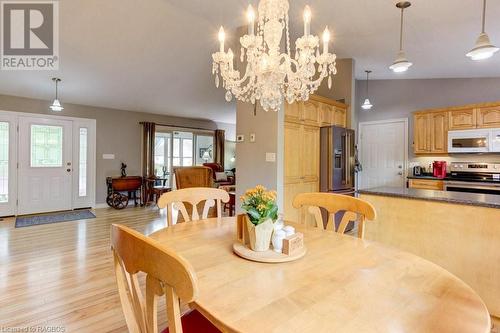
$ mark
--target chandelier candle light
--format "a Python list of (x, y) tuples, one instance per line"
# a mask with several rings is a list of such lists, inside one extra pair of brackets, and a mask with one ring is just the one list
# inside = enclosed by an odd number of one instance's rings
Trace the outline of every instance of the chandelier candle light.
[(399, 2), (396, 5), (397, 8), (401, 9), (400, 35), (400, 48), (395, 61), (389, 68), (396, 73), (406, 72), (412, 64), (412, 63), (407, 60), (406, 55), (403, 49), (403, 29), (404, 9), (405, 9), (411, 6), (411, 3), (407, 1)]
[[(289, 0), (261, 0), (258, 7), (258, 19), (251, 4), (247, 9), (248, 33), (240, 38), (241, 50), (241, 63), (247, 62), (244, 75), (234, 68), (234, 53), (230, 48), (225, 52), (225, 32), (221, 26), (218, 36), (220, 47), (219, 52), (213, 53), (213, 73), (215, 77), (215, 84), (218, 88), (222, 76), (223, 86), (227, 91), (225, 97), (228, 102), (232, 100), (233, 96), (242, 101), (255, 104), (258, 100), (265, 111), (273, 110), (277, 111), (282, 104), (284, 99), (290, 104), (299, 101), (306, 101), (320, 86), (324, 78), (328, 77), (328, 88), (332, 87), (332, 76), (336, 74), (336, 54), (329, 53), (330, 31), (325, 27), (322, 38), (324, 51), (320, 52), (320, 41), (318, 37), (310, 34), (311, 12), (309, 5), (305, 7), (303, 16), (304, 22), (304, 36), (296, 40), (294, 58), (292, 56), (289, 33)], [(284, 32), (286, 40), (285, 53), (281, 52), (280, 47)]]

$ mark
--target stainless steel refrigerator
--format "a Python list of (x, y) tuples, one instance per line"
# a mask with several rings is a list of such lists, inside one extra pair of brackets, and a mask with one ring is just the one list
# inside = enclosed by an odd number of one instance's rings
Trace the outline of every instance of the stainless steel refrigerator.
[(355, 134), (354, 130), (333, 126), (329, 127), (322, 127), (320, 131), (320, 192), (330, 192), (349, 195), (354, 195), (355, 191)]

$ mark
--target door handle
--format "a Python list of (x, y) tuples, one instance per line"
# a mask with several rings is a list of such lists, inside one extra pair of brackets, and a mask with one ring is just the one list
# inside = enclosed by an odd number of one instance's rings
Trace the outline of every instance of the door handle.
[(65, 171), (70, 172), (71, 172), (71, 168), (70, 170), (69, 168)]
[(403, 172), (401, 171), (397, 173), (399, 174), (397, 175), (403, 175)]

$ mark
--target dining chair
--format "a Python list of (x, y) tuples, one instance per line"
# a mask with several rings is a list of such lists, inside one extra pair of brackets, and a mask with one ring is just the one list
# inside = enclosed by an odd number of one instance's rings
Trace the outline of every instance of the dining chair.
[[(157, 305), (159, 296), (165, 296), (168, 327), (164, 332), (175, 333), (220, 332), (215, 326), (198, 311), (193, 310), (181, 317), (180, 302), (191, 304), (198, 296), (197, 279), (192, 267), (187, 261), (168, 248), (134, 230), (124, 226), (113, 224), (111, 228), (111, 245), (114, 258), (114, 267), (120, 300), (129, 332), (136, 333), (158, 333)], [(145, 298), (139, 284), (138, 273), (146, 273)]]
[[(228, 192), (220, 189), (200, 187), (196, 188), (188, 188), (165, 193), (160, 198), (158, 201), (158, 208), (167, 208), (167, 225), (170, 226), (174, 224), (173, 213), (174, 209), (178, 210), (181, 214), (184, 222), (195, 221), (200, 219), (200, 215), (198, 209), (198, 205), (203, 202), (204, 202), (201, 218), (205, 219), (209, 217), (210, 208), (216, 206), (217, 217), (222, 217), (222, 203), (227, 203), (230, 199)], [(185, 206), (187, 202), (189, 206)], [(191, 214), (187, 213), (191, 210)]]
[(196, 187), (214, 187), (213, 178), (212, 174), (213, 172), (211, 168), (203, 166), (195, 166), (191, 167), (176, 167), (174, 170), (176, 189), (182, 189)]
[(145, 191), (145, 205), (152, 203), (156, 204), (163, 193), (171, 191), (171, 188), (167, 186), (163, 183), (162, 185), (156, 185), (158, 181), (157, 177), (150, 177), (145, 179), (145, 185), (144, 183)]
[[(358, 237), (362, 239), (364, 236), (364, 228), (365, 220), (374, 220), (376, 216), (375, 208), (369, 202), (353, 197), (344, 195), (329, 193), (301, 193), (294, 198), (293, 207), (297, 209), (304, 207), (308, 207), (308, 211), (314, 216), (317, 227), (325, 228), (327, 230), (332, 230), (343, 235), (350, 221), (358, 221)], [(342, 219), (336, 231), (335, 229), (335, 213), (343, 212)], [(326, 227), (324, 227), (321, 208), (325, 209), (328, 213), (328, 221)]]

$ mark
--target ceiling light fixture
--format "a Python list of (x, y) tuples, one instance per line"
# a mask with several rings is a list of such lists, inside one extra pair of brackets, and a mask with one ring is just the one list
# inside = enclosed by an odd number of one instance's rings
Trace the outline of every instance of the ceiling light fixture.
[(393, 64), (389, 67), (393, 72), (397, 73), (406, 72), (411, 65), (412, 67), (412, 63), (407, 60), (405, 53), (403, 49), (403, 27), (404, 9), (405, 9), (411, 6), (411, 3), (407, 1), (399, 2), (396, 5), (397, 8), (401, 9), (400, 37), (400, 47), (396, 59)]
[(50, 110), (56, 112), (60, 112), (64, 109), (61, 104), (58, 98), (58, 83), (62, 81), (61, 80), (60, 78), (52, 78), (52, 81), (55, 82), (55, 98), (52, 104), (49, 108), (52, 109)]
[(473, 60), (483, 60), (492, 57), (494, 53), (495, 53), (500, 49), (492, 44), (491, 43), (489, 37), (485, 31), (486, 2), (486, 0), (483, 0), (482, 26), (482, 31), (479, 36), (476, 42), (474, 48), (465, 55)]
[(370, 70), (365, 70), (366, 74), (366, 98), (363, 105), (361, 106), (363, 110), (368, 110), (372, 109), (373, 105), (371, 103), (369, 99), (368, 89), (369, 75), (372, 71)]
[[(220, 27), (219, 36), (220, 50), (212, 55), (213, 61), (213, 73), (215, 77), (215, 85), (219, 88), (219, 73), (222, 78), (224, 87), (227, 91), (225, 96), (227, 101), (231, 101), (234, 95), (240, 101), (253, 103), (259, 101), (264, 110), (272, 110), (277, 111), (285, 98), (290, 104), (296, 101), (306, 101), (320, 86), (324, 78), (328, 77), (328, 88), (332, 86), (332, 75), (336, 74), (335, 62), (337, 56), (329, 51), (330, 33), (327, 27), (324, 31), (322, 38), (324, 51), (320, 52), (320, 39), (316, 36), (310, 34), (311, 12), (309, 5), (305, 7), (303, 16), (304, 24), (304, 36), (296, 40), (294, 57), (292, 57), (291, 46), (289, 35), (289, 0), (260, 0), (258, 7), (258, 16), (251, 5), (247, 9), (248, 33), (240, 38), (241, 50), (241, 62), (246, 62), (244, 74), (238, 70), (234, 69), (234, 52), (230, 49), (226, 52), (224, 47), (225, 37), (224, 29)], [(281, 52), (281, 39), (285, 37), (285, 51)]]

